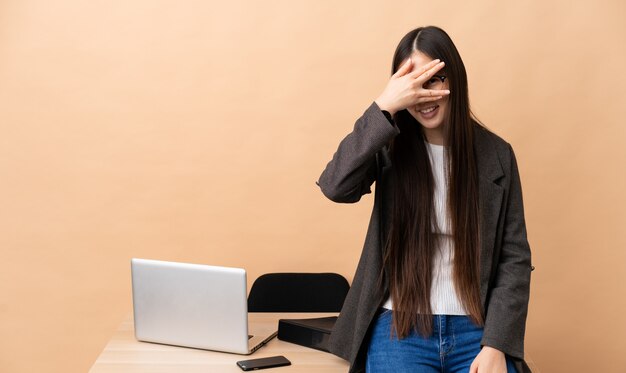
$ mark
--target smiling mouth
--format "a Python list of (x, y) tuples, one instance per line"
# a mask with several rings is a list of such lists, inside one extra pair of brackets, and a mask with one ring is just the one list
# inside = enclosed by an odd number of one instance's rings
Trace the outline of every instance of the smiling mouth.
[(430, 107), (419, 110), (420, 113), (425, 114), (431, 113), (433, 111), (439, 107), (439, 105), (435, 105), (435, 106)]

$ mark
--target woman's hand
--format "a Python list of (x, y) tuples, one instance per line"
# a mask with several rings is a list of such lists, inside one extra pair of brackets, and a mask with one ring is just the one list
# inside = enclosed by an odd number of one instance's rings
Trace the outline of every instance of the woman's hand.
[(507, 373), (506, 359), (504, 353), (494, 348), (488, 346), (484, 346), (472, 363), (470, 367), (469, 373)]
[(435, 101), (450, 93), (450, 90), (429, 90), (423, 88), (424, 83), (428, 81), (432, 76), (444, 66), (444, 62), (441, 62), (437, 59), (430, 62), (424, 66), (411, 72), (413, 63), (410, 57), (392, 76), (383, 92), (375, 101), (380, 108), (387, 111), (392, 115), (399, 111), (411, 106), (426, 102)]

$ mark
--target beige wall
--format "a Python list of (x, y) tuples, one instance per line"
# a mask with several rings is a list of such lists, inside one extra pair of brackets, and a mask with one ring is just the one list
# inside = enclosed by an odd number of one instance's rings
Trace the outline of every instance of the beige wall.
[(120, 321), (131, 312), (129, 258), (139, 257), (247, 267), (250, 282), (262, 273), (272, 271), (337, 271), (352, 279), (373, 201), (370, 195), (356, 205), (337, 205), (325, 200), (314, 183), (342, 137), (384, 87), (397, 41), (417, 25), (436, 24), (449, 32), (463, 56), (468, 71), (473, 107), (481, 120), (514, 145), (521, 169), (529, 235), (535, 267), (527, 332), (527, 351), (542, 372), (625, 372), (626, 350), (625, 238), (626, 88), (626, 7), (624, 1), (580, 2), (506, 2), (502, 1), (430, 2), (208, 1), (61, 1), (3, 0), (0, 9), (0, 372), (80, 372), (89, 368)]

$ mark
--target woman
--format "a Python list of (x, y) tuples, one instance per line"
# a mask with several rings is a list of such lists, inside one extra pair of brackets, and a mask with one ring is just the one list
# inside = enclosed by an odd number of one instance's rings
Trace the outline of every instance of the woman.
[(392, 76), (383, 92), (356, 122), (353, 131), (345, 138), (321, 175), (318, 184), (325, 195), (335, 202), (357, 203), (376, 181), (374, 206), (363, 250), (352, 286), (331, 336), (330, 351), (352, 363), (350, 371), (393, 372), (530, 372), (523, 359), (523, 343), (529, 296), (531, 255), (526, 236), (520, 180), (515, 157), (510, 145), (481, 125), (470, 113), (466, 72), (458, 51), (447, 34), (436, 26), (412, 30), (400, 41), (393, 58)]

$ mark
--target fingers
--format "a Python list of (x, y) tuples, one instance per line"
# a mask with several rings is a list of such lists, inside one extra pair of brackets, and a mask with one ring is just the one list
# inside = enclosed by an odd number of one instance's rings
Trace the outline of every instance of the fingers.
[(408, 73), (411, 69), (413, 63), (411, 58), (408, 58), (406, 62), (402, 65), (400, 67), (396, 73), (394, 73), (392, 77), (396, 78), (399, 77), (400, 77)]
[(470, 367), (469, 373), (478, 373), (478, 367), (479, 365), (477, 359), (474, 359)]
[(418, 83), (422, 84), (432, 77), (434, 75), (446, 65), (442, 60), (441, 62), (437, 59), (424, 66), (416, 71), (412, 72), (409, 76), (413, 78), (417, 79)]
[(420, 89), (415, 92), (414, 98), (416, 103), (420, 103), (434, 101), (439, 100), (450, 95), (450, 90), (444, 89), (446, 90), (438, 90)]
[(410, 73), (410, 77), (416, 78), (430, 69), (440, 63), (440, 59), (436, 59), (432, 61)]
[(450, 90), (427, 90), (429, 89), (425, 90), (427, 96), (437, 96), (441, 97), (446, 96), (450, 94)]
[(418, 105), (425, 103), (431, 102), (439, 100), (443, 98), (443, 96), (433, 96), (431, 97), (422, 97), (417, 100), (416, 100), (415, 104)]
[(448, 96), (450, 92), (449, 90), (422, 90), (416, 94), (414, 104), (420, 104), (439, 100), (446, 96)]

